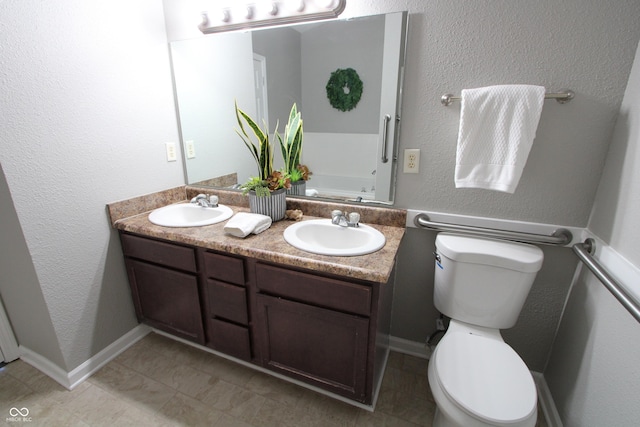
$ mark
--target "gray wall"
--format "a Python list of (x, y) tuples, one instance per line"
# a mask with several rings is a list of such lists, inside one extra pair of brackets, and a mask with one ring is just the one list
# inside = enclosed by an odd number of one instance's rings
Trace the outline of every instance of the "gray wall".
[[(640, 359), (640, 325), (585, 268), (573, 286), (545, 374), (546, 379), (565, 427), (580, 426), (624, 426), (637, 425), (640, 414), (637, 397), (640, 392), (640, 371), (637, 364)], [(640, 51), (639, 47), (623, 101), (589, 224), (589, 229), (603, 241), (602, 246), (608, 245), (627, 261), (635, 274), (621, 276), (621, 271), (611, 271), (618, 279), (636, 289), (640, 275), (640, 251), (638, 247), (640, 232), (636, 222), (640, 216), (640, 200), (637, 196), (640, 191), (640, 74)], [(597, 257), (603, 249), (596, 249)]]
[[(570, 248), (560, 248), (541, 245), (545, 259), (541, 270), (538, 274), (516, 324), (513, 328), (502, 331), (503, 337), (521, 356), (530, 369), (539, 372), (543, 372), (577, 263), (577, 259)], [(435, 332), (436, 323), (439, 313), (433, 305), (433, 281), (434, 265), (432, 253), (435, 247), (436, 232), (409, 228), (405, 235), (399, 255), (392, 327), (392, 335), (423, 344), (429, 335)]]
[[(141, 3), (119, 0), (103, 3), (72, 0), (13, 0), (0, 2), (0, 15), (4, 25), (0, 84), (2, 117), (0, 161), (67, 370), (73, 369), (136, 325), (117, 239), (108, 225), (104, 207), (106, 203), (184, 184), (181, 162), (166, 163), (163, 143), (178, 140), (162, 7), (190, 24), (182, 29), (168, 23), (167, 30), (172, 40), (198, 33), (185, 1), (169, 0)], [(421, 148), (420, 174), (398, 176), (397, 203), (400, 207), (580, 226), (586, 226), (614, 124), (640, 34), (638, 0), (601, 1), (505, 0), (458, 1), (442, 0), (349, 0), (344, 17), (409, 10), (410, 18), (401, 148)], [(552, 90), (567, 86), (576, 91), (576, 99), (568, 105), (546, 102), (537, 138), (517, 192), (512, 195), (453, 188), (453, 169), (460, 105), (444, 108), (437, 101), (442, 93), (459, 93), (463, 88), (507, 83), (543, 84)], [(416, 250), (424, 236), (410, 229), (399, 267), (396, 312), (432, 311), (425, 259), (431, 251)], [(395, 332), (402, 337), (422, 336), (433, 322), (418, 315)], [(553, 322), (555, 311), (526, 322), (528, 330), (534, 330), (536, 322)], [(544, 307), (547, 301), (540, 296), (531, 307)], [(546, 340), (546, 334), (531, 337), (532, 342)], [(8, 286), (20, 288), (20, 277)], [(23, 278), (30, 281), (33, 275), (26, 271)]]
[[(372, 19), (343, 22), (334, 22), (302, 32), (302, 91), (304, 107), (305, 131), (325, 133), (354, 133), (375, 134), (379, 132), (382, 70), (385, 20), (383, 16)], [(363, 84), (363, 91), (360, 101), (354, 109), (344, 112), (332, 107), (326, 95), (326, 85), (335, 70), (353, 68), (358, 74)]]
[[(345, 14), (351, 16), (408, 9), (410, 13), (408, 48), (400, 148), (421, 148), (420, 174), (398, 174), (396, 205), (407, 208), (572, 226), (586, 226), (640, 34), (640, 0), (617, 1), (615, 7), (600, 1), (453, 1), (372, 1), (349, 1)], [(439, 97), (448, 91), (459, 95), (463, 88), (509, 83), (540, 84), (553, 91), (566, 87), (576, 91), (576, 99), (565, 106), (546, 100), (535, 141), (518, 188), (513, 195), (474, 189), (454, 189), (453, 177), (460, 108), (458, 103), (447, 108), (440, 106)], [(515, 347), (531, 369), (543, 371), (576, 265), (575, 258), (568, 249), (552, 250), (546, 247), (544, 268), (534, 286), (516, 326), (503, 334), (506, 340)], [(433, 331), (437, 314), (432, 304), (433, 283), (425, 262), (430, 262), (433, 233), (409, 229), (401, 253), (398, 271), (392, 332), (395, 336), (421, 342)]]
[(2, 236), (0, 248), (0, 295), (9, 317), (19, 345), (29, 348), (60, 366), (64, 366), (64, 360), (38, 279), (14, 206), (3, 171), (0, 164), (0, 236)]
[(273, 133), (276, 129), (276, 123), (279, 122), (278, 131), (282, 135), (292, 106), (296, 102), (298, 110), (305, 111), (302, 102), (302, 73), (301, 36), (299, 32), (287, 27), (252, 32), (253, 51), (266, 57), (269, 117), (269, 130)]
[[(106, 203), (184, 184), (182, 162), (166, 162), (164, 143), (178, 139), (167, 43), (161, 1), (135, 2), (120, 0), (99, 3), (76, 0), (11, 0), (0, 2), (0, 16), (2, 31), (0, 74), (0, 161), (27, 247), (16, 253), (17, 261), (25, 268), (3, 278), (2, 294), (21, 300), (41, 293), (45, 304), (33, 300), (31, 321), (26, 325), (23, 317), (11, 317), (20, 344), (38, 347), (32, 342), (37, 336), (53, 334), (47, 343), (59, 342), (59, 351), (33, 347), (68, 373), (137, 325), (117, 235), (110, 227), (105, 208)], [(0, 241), (2, 252), (14, 250), (14, 242), (2, 237)], [(1, 220), (5, 221), (8, 214), (3, 211)], [(7, 307), (14, 302), (5, 300)]]

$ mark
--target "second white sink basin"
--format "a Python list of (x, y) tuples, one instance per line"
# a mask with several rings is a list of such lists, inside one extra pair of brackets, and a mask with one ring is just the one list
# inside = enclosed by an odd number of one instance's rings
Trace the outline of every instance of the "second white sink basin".
[(332, 224), (330, 219), (318, 219), (298, 222), (286, 228), (284, 232), (284, 237), (287, 242), (298, 249), (317, 254), (335, 256), (355, 256), (369, 254), (382, 248), (386, 242), (385, 236), (375, 228), (362, 224), (357, 227), (343, 227)]
[(233, 215), (233, 211), (227, 206), (223, 205), (218, 205), (218, 207), (204, 207), (190, 203), (182, 203), (180, 204), (175, 204), (156, 209), (149, 214), (149, 221), (157, 225), (168, 227), (189, 227), (204, 226), (213, 224), (227, 220)]

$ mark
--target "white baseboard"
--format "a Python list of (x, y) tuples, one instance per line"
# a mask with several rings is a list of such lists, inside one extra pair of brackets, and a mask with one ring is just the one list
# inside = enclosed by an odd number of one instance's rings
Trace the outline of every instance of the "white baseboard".
[(63, 369), (38, 353), (31, 350), (23, 345), (19, 345), (20, 359), (37, 369), (57, 382), (67, 389), (70, 389), (68, 373)]
[(139, 325), (70, 372), (66, 371), (39, 354), (23, 346), (19, 346), (21, 360), (27, 363), (53, 379), (64, 387), (70, 390), (74, 388), (106, 364), (128, 348), (148, 334), (152, 329), (145, 325)]
[(563, 425), (551, 394), (550, 390), (542, 373), (531, 371), (538, 391), (539, 402), (545, 417), (548, 427), (563, 427)]
[(413, 341), (397, 337), (391, 336), (389, 338), (389, 346), (391, 351), (395, 351), (401, 353), (410, 355), (426, 359), (430, 359), (429, 358), (431, 354), (431, 349), (427, 347), (426, 343), (422, 343)]

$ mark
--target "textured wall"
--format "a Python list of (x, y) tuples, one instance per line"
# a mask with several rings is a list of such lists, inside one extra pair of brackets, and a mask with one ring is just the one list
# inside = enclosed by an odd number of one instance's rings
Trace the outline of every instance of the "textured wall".
[[(565, 427), (579, 426), (583, 427), (609, 425), (623, 426), (636, 425), (640, 416), (640, 408), (637, 404), (637, 397), (640, 392), (640, 370), (638, 363), (640, 356), (640, 325), (620, 304), (592, 274), (585, 269), (574, 284), (562, 320), (545, 375)], [(637, 220), (640, 216), (640, 182), (637, 165), (640, 160), (640, 51), (639, 47), (621, 108), (589, 226), (590, 231), (605, 242), (596, 249), (596, 257), (603, 258), (606, 243), (617, 253), (616, 258), (628, 260), (628, 271), (610, 267), (611, 259), (601, 261), (620, 282), (637, 291), (640, 275), (640, 261), (638, 242), (640, 235)]]
[[(574, 226), (586, 226), (640, 32), (637, 19), (640, 14), (640, 0), (619, 0), (614, 5), (597, 0), (537, 0), (478, 0), (474, 1), (428, 0), (349, 0), (342, 18), (408, 10), (409, 14), (409, 32), (400, 148), (421, 148), (420, 174), (399, 174), (396, 203), (399, 207)], [(518, 188), (513, 195), (479, 189), (454, 189), (454, 167), (460, 108), (459, 102), (447, 108), (440, 105), (439, 98), (444, 92), (459, 95), (463, 88), (515, 83), (543, 85), (551, 92), (567, 87), (575, 91), (577, 98), (565, 106), (549, 100), (545, 103), (536, 138)], [(199, 10), (178, 0), (163, 0), (167, 13), (167, 33), (170, 40), (203, 36), (192, 23)]]
[(35, 269), (27, 247), (4, 174), (0, 164), (0, 237), (0, 270), (1, 274), (0, 283), (0, 296), (11, 322), (14, 333), (20, 345), (40, 354), (59, 366), (64, 366), (64, 360)]
[[(396, 205), (407, 208), (574, 226), (586, 226), (640, 34), (637, 18), (640, 14), (640, 0), (617, 1), (615, 6), (595, 0), (547, 1), (514, 0), (452, 1), (349, 0), (344, 17), (404, 10), (409, 10), (409, 33), (400, 149), (421, 148), (420, 173), (416, 175), (398, 174)], [(518, 188), (513, 195), (475, 189), (454, 189), (453, 178), (460, 106), (441, 107), (440, 95), (450, 92), (459, 95), (463, 88), (509, 83), (540, 84), (552, 91), (566, 87), (576, 91), (576, 99), (565, 105), (546, 100), (535, 142)], [(570, 251), (545, 248), (545, 265), (532, 290), (516, 327), (504, 334), (533, 370), (543, 371), (576, 263)], [(433, 233), (419, 230), (409, 230), (400, 253), (392, 335), (421, 342), (433, 331), (437, 314), (432, 304), (433, 279), (425, 263), (433, 249)]]
[[(637, 18), (640, 14), (640, 2), (636, 0), (620, 0), (613, 5), (598, 0), (540, 1), (516, 0), (511, 1), (389, 0), (383, 2), (370, 0), (349, 0), (344, 17), (403, 10), (409, 10), (409, 33), (401, 148), (421, 148), (421, 166), (419, 175), (398, 174), (397, 205), (417, 209), (579, 226), (586, 225), (616, 116), (640, 33)], [(576, 92), (576, 98), (572, 103), (562, 106), (553, 101), (546, 101), (535, 142), (516, 193), (512, 195), (476, 189), (455, 189), (453, 182), (456, 142), (459, 120), (459, 102), (446, 109), (439, 104), (439, 96), (449, 92), (459, 95), (463, 88), (510, 83), (539, 84), (553, 91), (567, 86)]]
[[(615, 5), (595, 0), (551, 1), (349, 0), (344, 17), (409, 10), (410, 20), (401, 148), (421, 148), (421, 172), (417, 175), (398, 175), (397, 203), (400, 207), (580, 226), (586, 225), (616, 116), (640, 34), (638, 0), (618, 0)], [(68, 369), (74, 368), (135, 325), (118, 243), (107, 223), (104, 206), (108, 202), (183, 184), (182, 164), (165, 162), (163, 142), (177, 141), (162, 5), (172, 14), (189, 16), (182, 1), (133, 2), (121, 0), (100, 3), (72, 0), (6, 0), (0, 3), (3, 37), (0, 52), (2, 131), (0, 158), (23, 232)], [(438, 103), (441, 93), (459, 93), (463, 88), (506, 83), (542, 84), (553, 90), (566, 86), (576, 91), (577, 98), (567, 106), (546, 102), (537, 137), (518, 190), (513, 196), (478, 190), (454, 190), (452, 178), (460, 105), (444, 108)], [(405, 250), (399, 271), (398, 299), (411, 303), (410, 309), (428, 308), (429, 298), (412, 292), (424, 283), (420, 274), (426, 252)], [(197, 34), (195, 25), (185, 30), (167, 26), (173, 40)], [(410, 337), (427, 324), (418, 319), (399, 335)]]
[[(182, 162), (167, 163), (163, 143), (178, 140), (162, 6), (161, 1), (133, 2), (129, 1), (91, 2), (76, 0), (9, 0), (0, 2), (2, 41), (0, 45), (0, 121), (0, 159), (23, 233), (65, 361), (63, 369), (72, 370), (136, 325), (117, 235), (110, 229), (105, 209), (105, 203), (183, 184)], [(8, 286), (21, 287), (21, 281), (17, 280)]]

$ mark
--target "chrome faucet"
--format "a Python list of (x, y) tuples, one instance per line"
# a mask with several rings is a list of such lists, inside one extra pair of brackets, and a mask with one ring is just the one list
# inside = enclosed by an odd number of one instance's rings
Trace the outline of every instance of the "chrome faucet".
[(359, 227), (360, 214), (355, 212), (349, 213), (348, 215), (339, 210), (335, 210), (331, 212), (332, 220), (332, 224), (338, 225), (342, 227)]
[(193, 198), (192, 198), (190, 202), (194, 204), (197, 204), (203, 207), (218, 207), (218, 196), (213, 195), (209, 196), (209, 198), (204, 194), (200, 194)]

